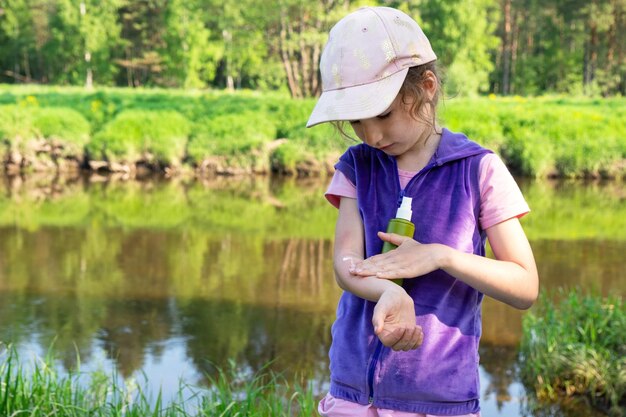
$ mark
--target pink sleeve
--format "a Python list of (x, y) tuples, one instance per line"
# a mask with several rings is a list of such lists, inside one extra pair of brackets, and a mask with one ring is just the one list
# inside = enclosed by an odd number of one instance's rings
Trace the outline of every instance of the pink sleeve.
[(341, 197), (347, 197), (356, 199), (357, 195), (356, 190), (356, 186), (350, 182), (346, 176), (340, 171), (336, 170), (325, 194), (326, 199), (334, 206), (339, 209), (339, 205)]
[(524, 198), (516, 182), (501, 159), (495, 154), (486, 154), (481, 161), (479, 169), (480, 173), (479, 178), (481, 199), (480, 214), (479, 222), (483, 230), (514, 217), (522, 217), (530, 211), (529, 207)]

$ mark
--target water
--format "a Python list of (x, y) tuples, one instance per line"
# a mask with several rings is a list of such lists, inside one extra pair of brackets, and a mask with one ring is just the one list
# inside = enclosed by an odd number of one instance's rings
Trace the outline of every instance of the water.
[[(81, 370), (116, 369), (121, 379), (138, 381), (154, 392), (161, 389), (165, 400), (177, 394), (180, 381), (203, 386), (218, 367), (227, 367), (231, 358), (244, 370), (257, 370), (269, 363), (269, 368), (291, 377), (306, 375), (320, 395), (328, 388), (327, 352), (330, 344), (329, 330), (340, 293), (332, 277), (332, 240), (336, 210), (323, 200), (324, 182), (273, 181), (267, 178), (221, 179), (210, 181), (123, 181), (97, 177), (56, 179), (32, 177), (5, 179), (0, 188), (0, 341), (17, 345), (21, 357), (43, 356), (51, 345), (58, 354), (60, 369), (74, 369), (80, 356)], [(578, 287), (604, 294), (626, 288), (623, 255), (626, 251), (626, 192), (622, 184), (522, 182), (522, 187), (533, 211), (523, 222), (537, 259), (543, 289)], [(483, 416), (528, 416), (526, 393), (515, 373), (523, 312), (486, 298), (483, 308), (484, 327), (480, 354)], [(562, 407), (546, 415), (581, 416), (595, 414), (585, 406)]]

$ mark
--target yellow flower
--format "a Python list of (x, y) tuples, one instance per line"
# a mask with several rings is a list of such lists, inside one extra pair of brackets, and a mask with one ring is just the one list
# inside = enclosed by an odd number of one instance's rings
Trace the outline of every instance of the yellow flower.
[(39, 106), (39, 103), (36, 97), (31, 95), (28, 95), (23, 99), (18, 102), (19, 106), (22, 107), (35, 106)]
[(91, 112), (95, 113), (99, 112), (102, 106), (102, 102), (99, 100), (93, 100), (91, 103)]
[(490, 100), (494, 100), (496, 99), (496, 95), (494, 93), (490, 93), (488, 96), (488, 97)]

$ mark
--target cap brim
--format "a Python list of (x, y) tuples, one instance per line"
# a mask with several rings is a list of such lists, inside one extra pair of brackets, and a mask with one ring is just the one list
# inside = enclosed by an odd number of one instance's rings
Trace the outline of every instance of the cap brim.
[(311, 127), (321, 123), (332, 121), (346, 121), (366, 119), (378, 116), (389, 108), (399, 91), (406, 77), (409, 68), (404, 68), (397, 72), (376, 82), (355, 86), (323, 92), (315, 106), (305, 127)]

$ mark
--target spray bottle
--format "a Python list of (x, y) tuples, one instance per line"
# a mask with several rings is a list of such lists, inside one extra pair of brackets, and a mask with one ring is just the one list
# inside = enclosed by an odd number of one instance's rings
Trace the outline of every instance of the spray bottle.
[[(408, 237), (413, 238), (415, 229), (415, 225), (411, 222), (412, 212), (411, 203), (412, 205), (412, 198), (403, 196), (401, 204), (397, 211), (396, 218), (390, 219), (386, 232), (389, 233), (393, 233)], [(381, 253), (385, 253), (397, 247), (396, 245), (385, 241)], [(403, 281), (402, 279), (394, 279), (392, 281), (399, 285), (402, 285)]]

